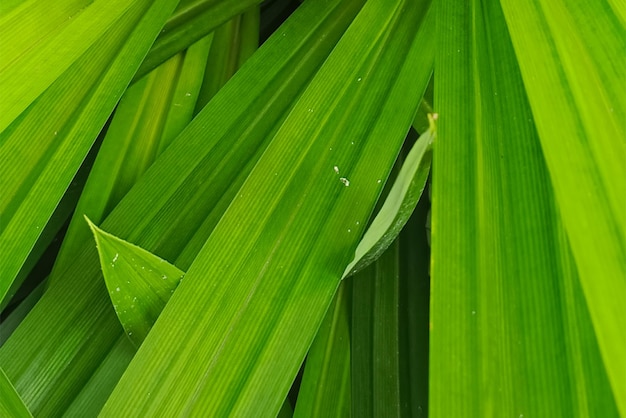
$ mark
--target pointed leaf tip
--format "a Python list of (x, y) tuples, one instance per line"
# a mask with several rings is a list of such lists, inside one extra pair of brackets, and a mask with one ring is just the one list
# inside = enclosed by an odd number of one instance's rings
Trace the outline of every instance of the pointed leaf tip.
[(429, 128), (417, 141), (407, 156), (393, 185), (383, 205), (358, 244), (353, 261), (349, 264), (343, 274), (344, 278), (352, 275), (366, 267), (380, 257), (383, 253), (394, 241), (408, 220), (416, 206), (425, 187), (432, 161), (432, 145), (436, 135), (436, 126), (435, 121), (438, 117), (438, 113), (428, 113)]
[(103, 276), (115, 311), (127, 335), (137, 347), (141, 344), (185, 273), (173, 265), (144, 249), (123, 240), (102, 230), (95, 225), (85, 216), (86, 220), (93, 232), (96, 240)]

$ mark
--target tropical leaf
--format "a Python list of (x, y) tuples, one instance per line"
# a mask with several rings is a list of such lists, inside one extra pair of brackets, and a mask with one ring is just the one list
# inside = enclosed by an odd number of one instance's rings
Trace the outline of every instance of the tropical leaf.
[(374, 417), (383, 416), (394, 417), (407, 416), (408, 403), (401, 400), (399, 318), (399, 242), (395, 240), (382, 257), (359, 274), (355, 275), (353, 281), (352, 346), (353, 370), (352, 377), (353, 415), (361, 417)]
[(95, 237), (103, 273), (112, 303), (118, 317), (127, 334), (136, 346), (140, 346), (172, 294), (184, 276), (184, 272), (164, 260), (141, 248), (126, 242), (96, 227), (89, 219), (85, 217)]
[(137, 72), (135, 80), (140, 78), (179, 52), (185, 50), (191, 45), (212, 32), (222, 24), (259, 4), (263, 0), (181, 0), (177, 8), (167, 21), (158, 37)]
[[(521, 8), (518, 2), (503, 0), (502, 5), (531, 109), (554, 190), (555, 199), (571, 248), (604, 363), (622, 415), (626, 415), (626, 353), (626, 328), (623, 323), (626, 312), (623, 297), (626, 293), (626, 104), (626, 66), (625, 7), (610, 1), (564, 5), (539, 0)], [(543, 64), (539, 67), (532, 64), (537, 61)]]
[(415, 144), (403, 164), (401, 169), (380, 210), (369, 226), (362, 239), (357, 247), (353, 261), (349, 264), (344, 272), (344, 277), (356, 273), (366, 267), (381, 256), (397, 237), (411, 215), (421, 196), (426, 184), (430, 170), (430, 166), (432, 158), (432, 145), (436, 135), (435, 116), (429, 116), (430, 122), (430, 128)]
[[(535, 128), (536, 115), (532, 113), (502, 10), (497, 3), (472, 2), (463, 4), (443, 1), (438, 9), (439, 47), (436, 59), (435, 102), (440, 118), (436, 151), (433, 160), (431, 292), (430, 386), (429, 415), (433, 417), (467, 416), (566, 416), (575, 415), (608, 417), (617, 416), (615, 402), (599, 352), (586, 303), (580, 303), (578, 275), (560, 221), (562, 210), (542, 145), (545, 139)], [(546, 94), (561, 94), (561, 84), (544, 85)], [(598, 281), (613, 280), (612, 276), (599, 275)], [(541, 60), (541, 68), (546, 69), (546, 60)]]
[[(3, 55), (4, 68), (0, 74), (0, 88), (3, 92), (0, 111), (0, 182), (4, 188), (0, 205), (0, 251), (5, 259), (0, 265), (0, 300), (6, 304), (20, 283), (14, 283), (15, 278), (105, 122), (167, 17), (175, 6), (177, 0), (133, 1), (96, 1), (81, 11), (80, 3), (64, 2), (76, 16), (69, 24), (53, 19), (56, 26), (40, 33), (38, 22), (46, 16), (49, 8), (44, 2), (30, 1), (5, 12), (0, 23), (0, 30), (10, 33), (3, 38), (9, 47)], [(12, 31), (16, 24), (25, 25), (24, 30)], [(29, 41), (25, 44), (19, 40), (23, 35)]]
[[(227, 415), (276, 415), (338, 285), (343, 270), (363, 228), (361, 223), (370, 215), (376, 195), (381, 191), (377, 180), (387, 176), (412, 121), (429, 77), (429, 69), (416, 66), (421, 45), (429, 36), (404, 23), (419, 20), (423, 5), (394, 4), (374, 1), (367, 3), (298, 101), (202, 249), (104, 407), (101, 416), (190, 414)], [(332, 166), (341, 166), (350, 178), (350, 186), (336, 178)], [(347, 126), (344, 119), (353, 114), (355, 122)], [(355, 205), (358, 195), (370, 204)], [(275, 301), (272, 310), (266, 309), (268, 299)], [(397, 101), (408, 101), (398, 112)], [(198, 309), (205, 311), (201, 318), (193, 313)], [(173, 327), (174, 322), (189, 324), (184, 327)], [(317, 236), (317, 240), (305, 240), (306, 236)]]
[(351, 415), (351, 359), (350, 324), (351, 296), (352, 284), (350, 278), (342, 282), (309, 350), (294, 412), (294, 417), (343, 417)]
[(2, 369), (0, 367), (0, 416), (16, 418), (29, 418), (33, 416), (21, 399), (19, 395)]
[(74, 213), (55, 263), (53, 273), (49, 282), (52, 287), (60, 275), (54, 273), (64, 270), (73, 260), (84, 244), (90, 237), (90, 232), (82, 216), (87, 215), (95, 222), (101, 222), (119, 202), (155, 160), (192, 119), (202, 82), (212, 38), (208, 37), (191, 46), (184, 54), (177, 55), (128, 88), (121, 100), (111, 121), (78, 203), (74, 207)]
[[(39, 0), (0, 0), (0, 255), (0, 416), (206, 416), (552, 416), (616, 417), (626, 415), (626, 328), (622, 326), (626, 276), (626, 7), (614, 0), (555, 2), (549, 0), (480, 2), (381, 0), (131, 0), (58, 0), (53, 7)], [(364, 255), (377, 260), (350, 278), (346, 265)], [(439, 114), (436, 144), (428, 145), (429, 113)], [(164, 268), (178, 275), (188, 271), (181, 285), (162, 279)], [(83, 213), (100, 226), (97, 250)], [(415, 131), (421, 135), (401, 177), (396, 176), (414, 141)], [(432, 154), (431, 184), (424, 187)]]
[[(182, 270), (188, 268), (266, 145), (266, 136), (273, 131), (327, 55), (361, 6), (361, 1), (334, 3), (311, 2), (302, 6), (259, 51), (205, 108), (181, 135), (175, 140), (102, 224), (103, 229), (173, 261)], [(117, 381), (116, 368), (100, 374), (114, 380), (85, 387), (83, 383), (100, 370), (101, 362), (125, 339), (102, 280), (96, 249), (88, 240), (66, 268), (55, 273), (61, 275), (11, 337), (0, 349), (0, 363), (34, 414), (57, 414), (67, 409), (78, 395), (93, 387), (100, 388), (99, 399)], [(258, 103), (265, 105), (257, 110)]]
[(219, 90), (252, 54), (258, 48), (259, 37), (260, 11), (259, 7), (253, 7), (245, 13), (235, 17), (216, 29), (208, 58), (210, 65), (205, 76), (196, 106), (197, 111), (201, 110)]

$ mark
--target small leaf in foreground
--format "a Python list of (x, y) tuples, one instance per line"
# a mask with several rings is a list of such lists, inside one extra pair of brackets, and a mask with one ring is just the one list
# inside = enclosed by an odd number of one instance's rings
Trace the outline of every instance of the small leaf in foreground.
[(116, 313), (125, 331), (134, 344), (139, 346), (144, 339), (185, 273), (173, 265), (153, 254), (139, 247), (118, 238), (98, 228), (85, 216), (96, 240), (101, 265), (107, 288)]
[(428, 114), (430, 127), (412, 148), (403, 164), (390, 192), (383, 205), (360, 241), (355, 252), (355, 256), (344, 272), (344, 278), (360, 271), (379, 258), (396, 238), (414, 210), (425, 187), (430, 169), (432, 158), (432, 145), (436, 135), (436, 124), (437, 114)]

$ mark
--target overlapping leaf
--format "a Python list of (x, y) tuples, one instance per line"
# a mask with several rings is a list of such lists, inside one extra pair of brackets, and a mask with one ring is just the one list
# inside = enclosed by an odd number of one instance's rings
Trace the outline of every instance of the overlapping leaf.
[(169, 60), (151, 73), (129, 87), (122, 98), (108, 129), (77, 205), (73, 208), (75, 212), (63, 241), (62, 247), (55, 261), (54, 270), (50, 280), (51, 287), (61, 275), (55, 273), (63, 271), (90, 237), (90, 232), (82, 216), (87, 215), (95, 222), (101, 222), (119, 202), (139, 178), (191, 120), (193, 115), (202, 82), (212, 37), (207, 37), (192, 46), (185, 52)]
[[(439, 47), (436, 62), (435, 101), (440, 118), (437, 147), (433, 160), (432, 277), (429, 415), (433, 417), (524, 415), (566, 416), (573, 415), (616, 417), (615, 403), (599, 353), (586, 304), (582, 303), (576, 268), (573, 263), (568, 240), (564, 238), (559, 219), (563, 211), (558, 198), (558, 185), (554, 185), (542, 153), (543, 133), (535, 129), (535, 118), (527, 101), (520, 71), (502, 12), (498, 4), (475, 1), (462, 5), (444, 1), (438, 9)], [(562, 94), (562, 86), (548, 83), (542, 87), (549, 96)], [(547, 76), (546, 59), (540, 59), (538, 78)], [(600, 274), (595, 278), (600, 282), (614, 279)], [(552, 126), (559, 127), (558, 121), (551, 121)], [(596, 239), (586, 245), (597, 246)]]
[(229, 0), (182, 0), (172, 15), (165, 24), (162, 31), (138, 70), (135, 79), (140, 78), (180, 51), (185, 49), (205, 36), (230, 19), (261, 3), (261, 0), (241, 0), (237, 1)]
[[(102, 228), (175, 262), (181, 268), (188, 267), (262, 151), (267, 134), (272, 131), (336, 42), (361, 5), (357, 2), (304, 4), (281, 29), (220, 92), (186, 130), (172, 144), (104, 222)], [(89, 239), (67, 268), (57, 273), (63, 276), (46, 294), (12, 336), (0, 349), (0, 362), (31, 409), (37, 413), (49, 414), (65, 410), (77, 394), (84, 393), (83, 383), (101, 370), (100, 364), (118, 344), (122, 332), (104, 287), (93, 243)], [(98, 385), (105, 392), (110, 383)], [(41, 353), (46, 353), (45, 361), (33, 361), (41, 358)], [(77, 410), (88, 406), (84, 401)], [(243, 97), (239, 91), (249, 92)]]
[(30, 418), (33, 416), (21, 399), (19, 395), (2, 369), (0, 367), (0, 416), (16, 418)]
[[(134, 415), (168, 415), (174, 413), (221, 415), (273, 415), (277, 413), (337, 286), (344, 266), (354, 248), (380, 188), (377, 180), (387, 175), (413, 118), (429, 76), (429, 67), (419, 70), (415, 63), (427, 35), (416, 36), (416, 28), (404, 23), (419, 19), (423, 5), (399, 2), (392, 7), (384, 2), (368, 2), (285, 121), (190, 268), (102, 411), (103, 416)], [(332, 166), (342, 166), (349, 184), (338, 179)], [(395, 105), (402, 98), (407, 101), (401, 113)], [(351, 115), (353, 119), (348, 136), (345, 122)], [(205, 313), (200, 319), (194, 312), (201, 309)], [(346, 56), (362, 58), (347, 63)], [(274, 302), (271, 310), (266, 303), (271, 298)], [(305, 236), (316, 236), (317, 240), (306, 240)]]
[(567, 4), (540, 0), (524, 5), (514, 1), (502, 0), (502, 5), (536, 125), (558, 208), (571, 248), (604, 363), (622, 415), (626, 414), (626, 355), (626, 329), (623, 322), (626, 312), (623, 296), (626, 292), (626, 137), (626, 61), (624, 53), (626, 47), (624, 7), (608, 0)]
[(141, 248), (128, 243), (101, 230), (89, 221), (89, 225), (96, 240), (100, 261), (110, 297), (117, 315), (129, 338), (137, 347), (141, 344), (184, 275), (183, 271)]
[(408, 220), (419, 200), (429, 175), (432, 156), (432, 145), (436, 135), (436, 129), (433, 116), (429, 116), (430, 122), (430, 128), (418, 141), (408, 155), (383, 205), (372, 222), (356, 250), (354, 259), (346, 268), (344, 276), (353, 274), (361, 270), (378, 258), (398, 236), (402, 228)]
[(11, 46), (2, 54), (5, 64), (0, 76), (0, 88), (3, 92), (0, 111), (0, 183), (4, 189), (0, 201), (0, 252), (4, 255), (0, 267), (0, 298), (5, 304), (19, 283), (14, 283), (15, 278), (105, 122), (164, 22), (175, 6), (178, 0), (160, 0), (156, 2), (138, 0), (133, 2), (117, 1), (98, 1), (81, 10), (81, 4), (69, 1), (59, 10), (70, 15), (71, 22), (66, 24), (55, 11), (51, 28), (39, 33), (38, 22), (45, 17), (49, 8), (44, 2), (28, 1), (10, 10), (2, 18), (1, 30), (11, 32), (14, 25), (28, 22), (23, 31), (32, 35), (26, 36), (28, 44), (17, 41), (15, 48), (12, 39), (22, 39), (22, 30), (9, 37), (3, 37), (5, 43)]

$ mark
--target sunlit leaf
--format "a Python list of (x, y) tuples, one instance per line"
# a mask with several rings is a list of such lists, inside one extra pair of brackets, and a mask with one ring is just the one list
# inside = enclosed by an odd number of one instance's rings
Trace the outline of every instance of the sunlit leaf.
[(626, 315), (624, 300), (626, 293), (626, 124), (626, 66), (625, 7), (610, 0), (569, 4), (540, 0), (524, 5), (517, 1), (502, 0), (502, 6), (540, 140), (559, 212), (573, 255), (606, 370), (622, 415), (626, 415), (626, 330), (623, 319)]
[[(442, 2), (438, 10), (439, 46), (436, 60), (435, 105), (439, 114), (438, 137), (433, 160), (430, 360), (429, 417), (471, 416), (586, 416), (613, 417), (617, 415), (615, 402), (598, 349), (598, 341), (590, 322), (588, 305), (581, 300), (577, 269), (560, 221), (563, 213), (543, 147), (544, 138), (526, 96), (518, 62), (500, 4), (474, 1), (466, 3)], [(545, 78), (549, 72), (548, 59), (537, 59), (533, 52), (532, 60), (538, 70), (537, 77)], [(562, 93), (560, 84), (547, 84), (543, 87), (550, 98)], [(614, 280), (597, 272), (596, 281)], [(587, 240), (587, 247), (598, 245), (597, 240)], [(564, 127), (557, 121), (551, 121), (553, 127)], [(571, 155), (570, 151), (561, 149), (562, 156)]]
[[(69, 23), (55, 18), (56, 26), (49, 31), (39, 32), (38, 21), (45, 18), (50, 7), (45, 2), (29, 1), (9, 11), (1, 17), (0, 30), (11, 34), (3, 37), (3, 44), (12, 46), (2, 56), (6, 65), (0, 73), (0, 89), (3, 93), (0, 110), (0, 181), (3, 189), (0, 201), (0, 253), (4, 256), (0, 268), (0, 298), (5, 304), (19, 284), (14, 280), (94, 141), (164, 22), (178, 0), (132, 1), (95, 1), (84, 9), (70, 1), (64, 1), (76, 14)], [(26, 36), (30, 43), (17, 48), (13, 45), (21, 45), (21, 36)], [(20, 31), (11, 31), (16, 25), (25, 25)]]
[(100, 223), (119, 202), (154, 161), (191, 120), (202, 83), (211, 42), (208, 36), (192, 46), (183, 54), (177, 55), (128, 88), (122, 98), (112, 119), (79, 200), (74, 209), (74, 213), (60, 251), (55, 261), (54, 270), (50, 280), (50, 286), (54, 286), (60, 273), (71, 263), (86, 241), (91, 239), (91, 234), (82, 216), (87, 215), (93, 222)]

